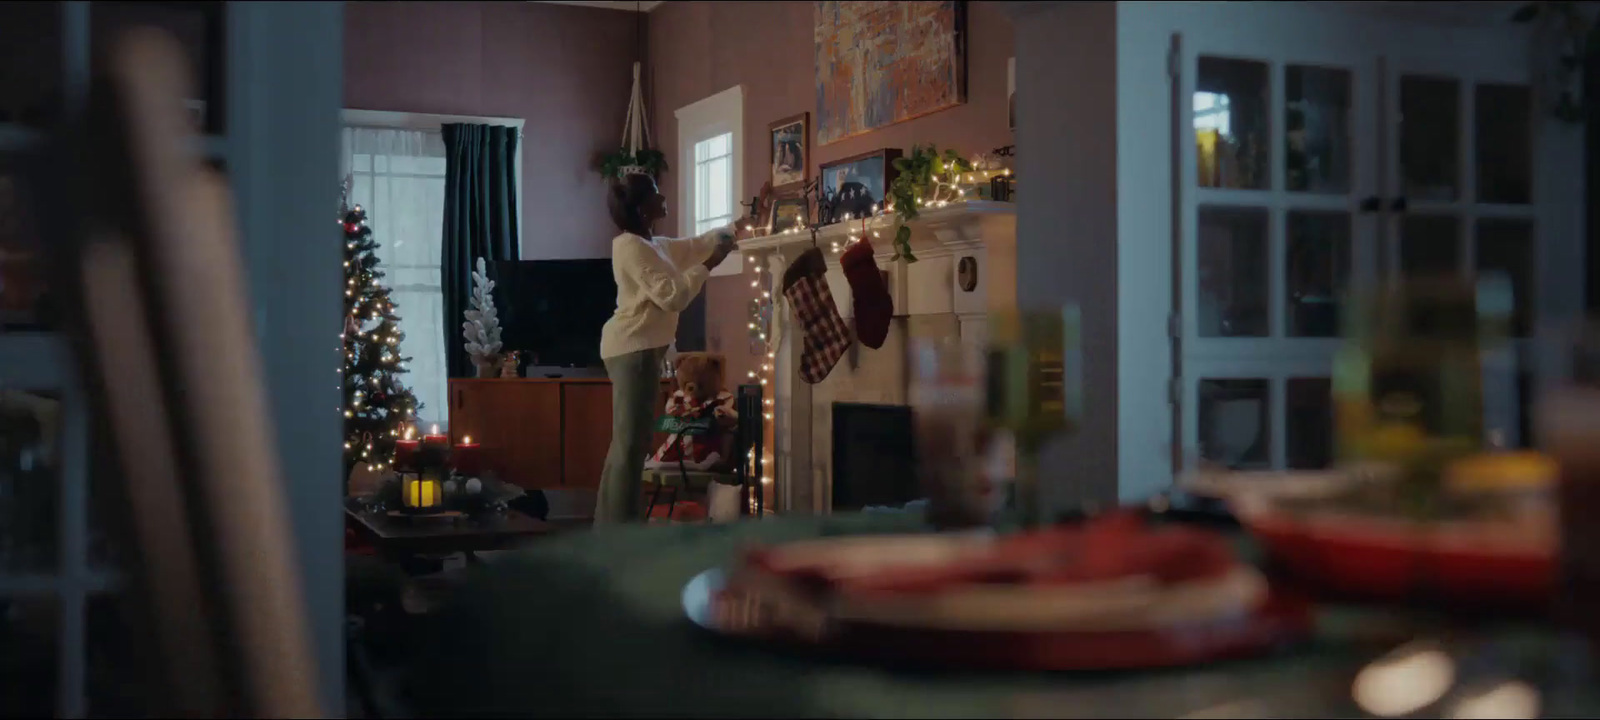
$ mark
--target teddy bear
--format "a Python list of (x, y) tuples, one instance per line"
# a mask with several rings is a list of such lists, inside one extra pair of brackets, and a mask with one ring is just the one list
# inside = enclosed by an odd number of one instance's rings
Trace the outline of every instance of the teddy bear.
[(725, 389), (725, 358), (717, 354), (698, 352), (679, 353), (674, 363), (674, 374), (677, 387), (665, 406), (664, 414), (695, 427), (695, 431), (685, 433), (673, 432), (645, 464), (648, 469), (678, 469), (702, 472), (731, 472), (734, 464), (734, 436), (738, 418), (733, 395)]

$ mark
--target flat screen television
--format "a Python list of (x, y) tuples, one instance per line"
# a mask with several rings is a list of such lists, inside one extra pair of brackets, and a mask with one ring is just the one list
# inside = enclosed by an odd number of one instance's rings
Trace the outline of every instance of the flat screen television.
[(599, 348), (601, 328), (615, 311), (616, 287), (610, 259), (503, 261), (488, 264), (489, 277), (497, 283), (493, 292), (502, 328), (502, 341), (505, 351), (519, 351), (521, 364), (545, 367), (587, 368), (601, 367)]

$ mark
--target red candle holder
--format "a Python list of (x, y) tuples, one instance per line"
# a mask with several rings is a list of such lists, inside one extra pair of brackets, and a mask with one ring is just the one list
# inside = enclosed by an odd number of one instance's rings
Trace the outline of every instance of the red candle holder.
[(413, 428), (407, 428), (405, 436), (396, 442), (394, 463), (397, 470), (415, 470), (416, 456), (421, 442), (413, 437)]
[(475, 477), (479, 475), (482, 469), (481, 460), (481, 446), (471, 440), (470, 436), (463, 436), (462, 441), (454, 445), (452, 456), (452, 461), (455, 471), (462, 476)]

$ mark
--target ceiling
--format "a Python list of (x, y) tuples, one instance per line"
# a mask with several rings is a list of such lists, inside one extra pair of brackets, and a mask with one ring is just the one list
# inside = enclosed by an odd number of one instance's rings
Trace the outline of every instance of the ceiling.
[(623, 0), (595, 0), (591, 1), (581, 0), (541, 0), (553, 4), (562, 4), (587, 7), (633, 11), (639, 10), (647, 13), (663, 3), (659, 1), (645, 2), (635, 2)]

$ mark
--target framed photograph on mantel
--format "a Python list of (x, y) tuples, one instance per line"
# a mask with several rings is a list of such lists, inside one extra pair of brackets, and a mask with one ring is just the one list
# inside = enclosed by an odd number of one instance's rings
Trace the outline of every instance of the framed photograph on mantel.
[(787, 190), (801, 186), (808, 180), (810, 138), (810, 114), (806, 112), (774, 122), (769, 126), (771, 166), (770, 182), (775, 190)]
[(868, 216), (882, 210), (888, 188), (894, 180), (897, 173), (892, 163), (903, 155), (899, 148), (886, 148), (826, 163), (819, 168), (821, 183), (820, 195), (833, 201), (831, 221)]
[(768, 234), (777, 234), (802, 226), (807, 216), (807, 197), (797, 190), (777, 194), (772, 203), (769, 215), (766, 219), (767, 230)]

